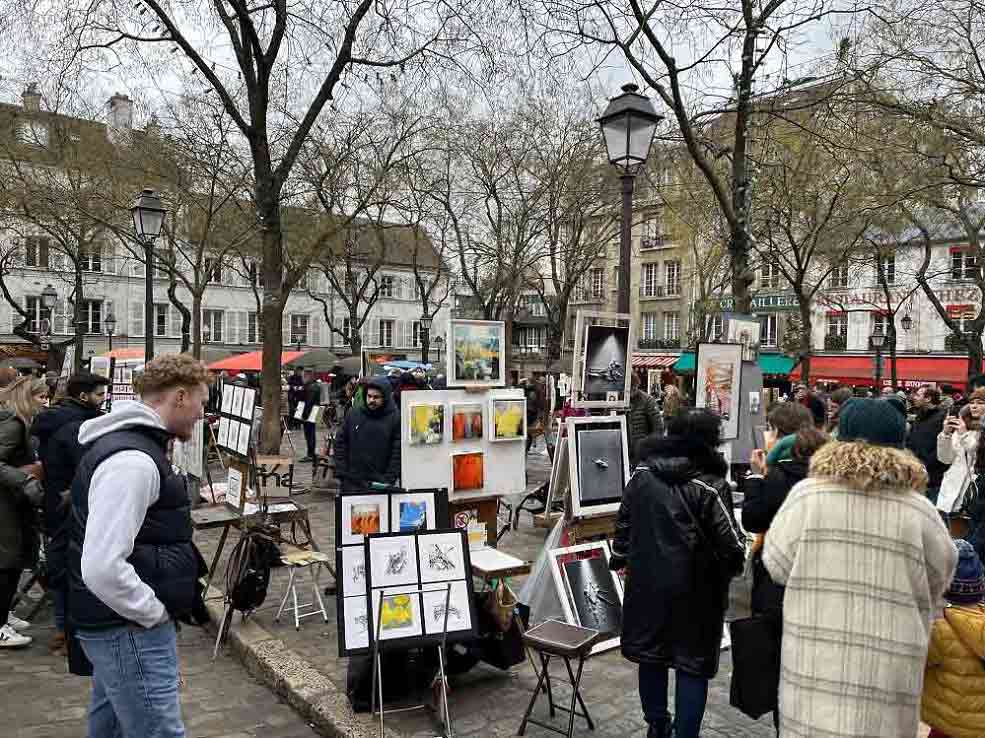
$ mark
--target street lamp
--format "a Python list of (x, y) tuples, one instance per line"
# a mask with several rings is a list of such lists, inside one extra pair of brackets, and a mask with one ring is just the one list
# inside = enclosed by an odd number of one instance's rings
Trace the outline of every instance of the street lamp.
[(870, 340), (871, 344), (875, 350), (875, 380), (877, 392), (881, 392), (882, 388), (881, 384), (882, 378), (882, 350), (885, 344), (886, 336), (882, 331), (881, 327), (877, 327), (871, 335)]
[(136, 237), (144, 245), (145, 259), (145, 363), (153, 359), (154, 349), (154, 308), (153, 285), (153, 244), (161, 232), (166, 213), (160, 197), (153, 189), (144, 188), (131, 209)]
[(433, 318), (425, 313), (420, 317), (420, 336), (422, 363), (427, 364), (429, 357), (429, 334)]
[(638, 88), (634, 83), (622, 86), (623, 94), (611, 99), (604, 113), (598, 120), (601, 127), (609, 161), (619, 170), (622, 183), (622, 217), (620, 239), (618, 296), (617, 312), (628, 313), (630, 309), (630, 267), (631, 245), (632, 204), (635, 175), (645, 164), (658, 124), (662, 119), (656, 112), (649, 98), (638, 93)]
[(45, 313), (39, 326), (41, 334), (41, 347), (46, 350), (50, 345), (51, 327), (53, 311), (57, 303), (58, 297), (58, 293), (50, 283), (45, 286), (41, 293), (41, 303)]
[(905, 331), (909, 331), (913, 325), (913, 321), (910, 315), (906, 313), (901, 320), (901, 326)]
[(108, 336), (109, 351), (112, 352), (113, 348), (113, 335), (114, 335), (117, 322), (112, 312), (110, 312), (104, 320), (104, 326)]

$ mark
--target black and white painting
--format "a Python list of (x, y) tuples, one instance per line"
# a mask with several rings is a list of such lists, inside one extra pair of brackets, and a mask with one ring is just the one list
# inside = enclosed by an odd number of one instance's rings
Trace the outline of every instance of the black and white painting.
[(365, 594), (359, 596), (345, 597), (342, 601), (342, 606), (344, 641), (344, 647), (346, 651), (369, 648), (370, 642), (370, 627), (368, 616), (367, 600)]
[(405, 536), (368, 537), (370, 570), (372, 574), (372, 588), (417, 584), (419, 577), (414, 535)]
[(607, 393), (615, 392), (621, 395), (625, 392), (629, 378), (630, 349), (629, 345), (630, 331), (629, 326), (586, 325), (582, 391), (588, 400), (606, 400)]
[(242, 417), (242, 407), (245, 387), (236, 384), (233, 389), (233, 396), (231, 412), (232, 415), (238, 417)]
[(451, 581), (466, 578), (463, 537), (459, 531), (450, 533), (436, 533), (419, 535), (417, 540), (421, 565), (421, 582)]
[(608, 636), (593, 647), (592, 654), (619, 647), (622, 623), (623, 587), (617, 573), (609, 570), (610, 549), (606, 540), (551, 550), (549, 557), (551, 571), (566, 623), (603, 631)]
[(244, 456), (248, 455), (249, 449), (251, 426), (249, 423), (238, 423), (238, 441), (236, 450), (239, 454)]
[(342, 591), (344, 597), (360, 595), (365, 595), (366, 589), (365, 551), (363, 545), (342, 547), (341, 564), (341, 571), (337, 572)]
[(245, 388), (244, 390), (241, 411), (241, 417), (251, 422), (253, 418), (256, 398), (256, 390), (253, 388)]
[(220, 419), (219, 424), (219, 428), (216, 440), (217, 445), (224, 448), (228, 447), (230, 424), (229, 418), (223, 416)]
[(426, 634), (440, 634), (443, 630), (445, 623), (445, 614), (447, 609), (447, 632), (451, 633), (457, 631), (468, 630), (472, 628), (470, 601), (465, 580), (452, 582), (450, 593), (446, 592), (446, 585), (436, 586), (422, 593), (424, 626)]
[(233, 391), (233, 385), (226, 383), (222, 385), (221, 398), (221, 413), (226, 414), (231, 414), (232, 410), (234, 392)]
[(571, 511), (575, 518), (612, 513), (618, 510), (624, 489), (629, 477), (629, 467), (625, 416), (615, 417), (598, 417), (571, 418), (567, 419), (568, 431), (569, 480), (571, 492)]

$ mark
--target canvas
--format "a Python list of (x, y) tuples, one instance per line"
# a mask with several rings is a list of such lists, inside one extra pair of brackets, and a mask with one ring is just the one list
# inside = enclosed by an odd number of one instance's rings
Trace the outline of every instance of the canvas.
[(547, 500), (545, 508), (549, 515), (557, 501), (563, 501), (568, 489), (568, 436), (559, 437), (556, 445), (549, 484)]
[(579, 429), (576, 433), (575, 441), (578, 454), (579, 484), (579, 496), (582, 506), (617, 501), (621, 500), (625, 477), (622, 458), (623, 444), (623, 435), (618, 427), (599, 429)]
[(394, 522), (391, 532), (415, 532), (437, 528), (436, 494), (432, 492), (411, 492), (400, 494), (393, 494), (390, 499), (391, 509), (391, 518)]
[(478, 491), (483, 489), (484, 483), (484, 455), (482, 451), (451, 454), (453, 488), (454, 492)]
[(342, 546), (341, 555), (341, 569), (338, 573), (338, 581), (341, 586), (343, 598), (359, 595), (365, 595), (366, 589), (365, 553), (364, 545)]
[(372, 351), (364, 350), (362, 353), (362, 361), (361, 376), (368, 377), (385, 375), (386, 371), (385, 367), (387, 363), (395, 361), (406, 361), (408, 357), (406, 353), (399, 353)]
[(425, 583), (464, 579), (468, 573), (465, 568), (464, 553), (464, 539), (458, 531), (453, 533), (432, 533), (422, 534), (417, 537), (420, 565), (420, 580)]
[(249, 452), (251, 425), (248, 423), (239, 423), (238, 431), (239, 431), (237, 447), (237, 453), (243, 456), (247, 456)]
[(373, 619), (372, 627), (375, 633), (377, 622), (379, 625), (379, 637), (381, 641), (412, 637), (423, 634), (421, 618), (421, 595), (413, 591), (417, 586), (381, 590), (375, 588), (372, 595), (373, 607)]
[(447, 383), (448, 387), (467, 386), (485, 386), (489, 387), (502, 386), (505, 381), (505, 324), (497, 321), (476, 321), (451, 319), (449, 323), (448, 334)]
[(451, 583), (450, 593), (446, 591), (444, 585), (422, 593), (422, 610), (424, 622), (425, 632), (429, 634), (441, 634), (445, 625), (445, 613), (447, 608), (447, 632), (452, 633), (458, 631), (469, 630), (472, 626), (470, 600), (466, 583), (464, 580)]
[(443, 404), (425, 403), (410, 405), (410, 422), (409, 445), (433, 445), (442, 443), (444, 436), (444, 408)]
[(223, 390), (221, 394), (221, 413), (226, 414), (231, 414), (233, 401), (233, 385), (226, 383), (228, 384), (223, 385)]
[(254, 411), (256, 395), (256, 390), (253, 388), (246, 388), (244, 392), (241, 410), (241, 418), (252, 421), (254, 415)]
[(754, 361), (758, 360), (760, 345), (761, 323), (755, 318), (750, 315), (727, 315), (726, 320), (726, 343), (736, 343), (742, 346), (742, 361)]
[(593, 654), (619, 647), (622, 621), (623, 587), (617, 573), (609, 570), (610, 549), (606, 540), (550, 550), (548, 557), (552, 576), (565, 620), (571, 624), (600, 630), (609, 636), (591, 648)]
[(224, 416), (220, 418), (219, 424), (219, 428), (216, 440), (217, 445), (224, 448), (228, 446), (229, 436), (230, 422), (228, 418)]
[(524, 440), (526, 436), (526, 400), (502, 399), (493, 398), (489, 401), (491, 408), (490, 412), (491, 426), (490, 441), (503, 441)]
[(369, 633), (369, 625), (367, 601), (365, 595), (342, 598), (342, 615), (344, 638), (344, 649), (349, 651), (368, 648), (370, 644)]
[(372, 537), (367, 539), (370, 569), (372, 576), (371, 584), (373, 588), (413, 584), (419, 582), (419, 574), (414, 535), (400, 536)]
[(479, 403), (451, 403), (452, 423), (452, 441), (456, 442), (472, 440), (481, 440), (483, 436), (483, 406)]
[(741, 367), (743, 346), (736, 344), (720, 344), (702, 343), (698, 345), (696, 367), (696, 397), (695, 406), (708, 408), (720, 416), (723, 424), (723, 439), (734, 439), (738, 436), (739, 406)]
[(341, 539), (337, 543), (344, 546), (356, 544), (362, 544), (365, 536), (375, 533), (389, 532), (389, 496), (385, 494), (347, 496), (338, 497), (336, 503), (341, 509)]
[(628, 326), (616, 326), (590, 325), (586, 328), (584, 360), (583, 383), (581, 390), (589, 400), (605, 399), (608, 392), (616, 392), (621, 396), (625, 390), (630, 353), (629, 340), (630, 330)]
[(232, 406), (230, 411), (233, 416), (237, 417), (241, 417), (242, 406), (244, 394), (244, 387), (237, 385), (233, 387), (233, 393)]

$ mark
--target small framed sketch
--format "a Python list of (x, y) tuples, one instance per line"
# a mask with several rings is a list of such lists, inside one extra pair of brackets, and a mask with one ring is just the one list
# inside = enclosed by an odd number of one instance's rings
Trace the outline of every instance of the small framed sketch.
[(340, 647), (343, 653), (349, 653), (358, 652), (368, 648), (370, 644), (370, 625), (368, 615), (368, 608), (366, 595), (364, 593), (360, 595), (340, 598), (340, 605), (341, 615), (338, 620), (343, 624), (340, 630)]
[(451, 453), (452, 477), (452, 492), (464, 492), (481, 491), (484, 486), (484, 453), (480, 451), (468, 451), (468, 452)]
[(342, 590), (343, 597), (349, 597), (359, 595), (365, 595), (366, 587), (365, 552), (362, 545), (342, 546), (341, 566), (338, 572), (338, 582)]
[(247, 456), (249, 452), (251, 425), (250, 423), (239, 423), (238, 425), (239, 435), (238, 433), (237, 453), (243, 456)]
[(409, 445), (440, 445), (444, 438), (444, 405), (440, 403), (417, 403), (410, 405), (409, 412), (410, 422)]
[(447, 387), (502, 387), (505, 383), (505, 323), (500, 321), (486, 321), (450, 319), (447, 334), (448, 345), (447, 356)]
[(467, 583), (463, 580), (452, 582), (450, 592), (445, 586), (435, 587), (422, 593), (422, 615), (426, 634), (440, 635), (445, 627), (445, 617), (447, 612), (447, 632), (452, 632), (472, 629), (471, 606)]
[(525, 440), (527, 431), (526, 424), (526, 399), (515, 399), (493, 398), (490, 401), (490, 435), (489, 440), (495, 442)]
[(234, 386), (229, 383), (222, 384), (221, 399), (221, 413), (226, 414), (231, 414), (232, 410), (234, 391)]
[(451, 439), (453, 443), (474, 440), (481, 440), (483, 436), (483, 404), (476, 402), (454, 402), (450, 404), (451, 420)]
[(344, 495), (338, 498), (336, 503), (341, 509), (341, 527), (337, 540), (340, 545), (362, 544), (366, 535), (389, 532), (389, 494), (372, 494), (370, 495)]
[(219, 421), (219, 427), (216, 439), (217, 445), (224, 448), (228, 448), (229, 442), (230, 421), (228, 417), (222, 416)]
[(233, 394), (232, 407), (230, 413), (236, 417), (242, 417), (242, 407), (244, 396), (244, 387), (240, 385), (235, 385), (233, 388)]
[(629, 479), (626, 419), (625, 415), (619, 416), (571, 417), (567, 419), (567, 446), (571, 508), (571, 516), (579, 518), (608, 514), (618, 511), (622, 498), (623, 490)]
[(372, 574), (372, 587), (391, 587), (419, 583), (418, 561), (414, 535), (385, 535), (368, 537), (366, 543), (368, 554), (369, 570)]
[(417, 539), (418, 551), (420, 563), (420, 582), (427, 583), (464, 579), (468, 573), (465, 568), (465, 558), (464, 551), (467, 546), (467, 541), (459, 531), (447, 533), (434, 532), (418, 534)]
[(241, 417), (249, 421), (252, 421), (256, 397), (256, 390), (253, 388), (245, 388), (244, 390), (241, 411)]
[(623, 600), (623, 587), (617, 573), (609, 570), (610, 552), (608, 542), (602, 541), (551, 550), (549, 554), (549, 562), (554, 582), (566, 621), (571, 624), (601, 631), (606, 637), (591, 649), (593, 654), (619, 647), (622, 624)]

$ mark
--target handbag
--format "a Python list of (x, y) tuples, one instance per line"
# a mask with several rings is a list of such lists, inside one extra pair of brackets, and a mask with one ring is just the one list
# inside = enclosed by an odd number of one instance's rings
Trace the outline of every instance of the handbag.
[(730, 704), (751, 718), (757, 719), (764, 714), (777, 709), (780, 666), (781, 625), (775, 618), (763, 615), (755, 615), (736, 620), (729, 624), (732, 643), (732, 660), (733, 666), (730, 689)]
[(482, 593), (476, 593), (479, 632), (480, 636), (477, 648), (481, 660), (501, 670), (506, 670), (524, 661), (525, 653), (522, 636), (524, 631), (523, 624), (514, 606), (510, 610), (505, 629), (494, 604), (497, 598), (496, 591), (490, 590)]

